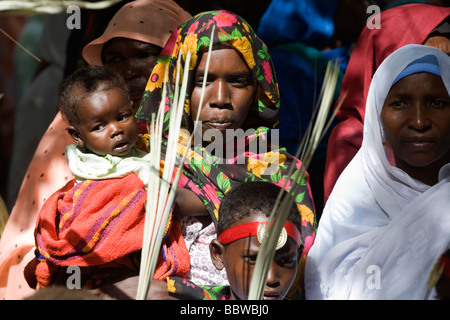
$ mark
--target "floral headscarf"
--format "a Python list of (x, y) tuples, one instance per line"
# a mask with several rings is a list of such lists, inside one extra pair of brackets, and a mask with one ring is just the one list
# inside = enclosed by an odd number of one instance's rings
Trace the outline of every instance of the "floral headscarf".
[[(228, 42), (240, 53), (257, 81), (258, 86), (256, 102), (249, 114), (253, 121), (254, 135), (246, 137), (246, 145), (255, 140), (268, 142), (267, 136), (278, 122), (279, 96), (278, 85), (270, 56), (266, 46), (242, 18), (230, 12), (222, 10), (202, 13), (192, 18), (181, 25), (168, 41), (149, 79), (137, 117), (139, 121), (149, 121), (152, 112), (156, 112), (160, 102), (165, 70), (168, 65), (167, 97), (165, 104), (165, 129), (167, 129), (175, 86), (176, 65), (178, 54), (182, 53), (181, 67), (183, 66), (187, 51), (191, 51), (190, 71), (194, 70), (199, 62), (198, 51), (210, 47), (211, 25), (215, 25), (213, 44)], [(313, 201), (309, 186), (309, 175), (305, 173), (304, 178), (297, 182), (301, 166), (300, 160), (288, 154), (284, 148), (267, 147), (267, 153), (254, 153), (245, 148), (233, 158), (224, 161), (208, 153), (202, 145), (193, 145), (187, 156), (179, 186), (191, 190), (203, 201), (216, 225), (218, 217), (218, 209), (225, 193), (231, 188), (247, 181), (267, 181), (283, 187), (286, 181), (286, 189), (290, 189), (297, 183), (300, 190), (296, 196), (296, 203), (302, 217), (302, 246), (303, 252), (299, 266), (298, 279), (292, 291), (296, 293), (302, 291), (303, 277), (303, 265), (308, 251), (314, 241), (316, 224)], [(190, 111), (190, 91), (188, 86), (185, 103), (182, 126), (192, 133), (193, 123)], [(287, 172), (293, 163), (298, 171), (291, 177), (287, 177)], [(178, 151), (182, 156), (187, 147), (180, 142)], [(188, 76), (191, 84), (193, 80), (194, 72)]]
[[(250, 112), (250, 116), (255, 117), (256, 127), (269, 129), (276, 126), (278, 119), (278, 111), (280, 103), (278, 87), (271, 59), (267, 47), (257, 36), (250, 26), (240, 17), (230, 12), (222, 10), (201, 13), (190, 19), (180, 26), (169, 39), (148, 81), (141, 104), (141, 108), (137, 113), (138, 120), (149, 121), (151, 112), (156, 112), (160, 102), (165, 69), (169, 66), (169, 79), (166, 88), (167, 92), (166, 111), (169, 115), (175, 88), (175, 79), (177, 60), (180, 50), (182, 55), (181, 67), (183, 69), (187, 51), (191, 51), (190, 71), (194, 70), (197, 65), (198, 53), (201, 48), (206, 49), (210, 46), (211, 27), (214, 23), (216, 28), (212, 44), (229, 43), (240, 52), (258, 83), (261, 89), (257, 98), (257, 103)], [(191, 132), (193, 128), (193, 123), (190, 111), (190, 91), (186, 97), (185, 111), (183, 117), (183, 125)], [(189, 77), (191, 81), (195, 72), (191, 72)], [(168, 115), (165, 123), (168, 125)]]

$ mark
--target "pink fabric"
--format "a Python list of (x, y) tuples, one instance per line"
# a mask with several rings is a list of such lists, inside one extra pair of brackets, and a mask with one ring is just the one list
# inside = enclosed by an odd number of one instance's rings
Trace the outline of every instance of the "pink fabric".
[(65, 147), (73, 141), (65, 130), (67, 125), (62, 119), (59, 112), (41, 140), (30, 164), (19, 192), (17, 200), (0, 240), (0, 299), (21, 299), (34, 293), (24, 278), (23, 271), (27, 263), (34, 258), (34, 230), (38, 213), (46, 200), (57, 190), (65, 185), (73, 177), (67, 165), (65, 154)]

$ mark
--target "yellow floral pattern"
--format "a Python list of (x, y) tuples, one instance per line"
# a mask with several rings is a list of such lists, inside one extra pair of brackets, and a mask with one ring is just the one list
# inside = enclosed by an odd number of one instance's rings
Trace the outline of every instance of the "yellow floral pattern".
[(187, 56), (187, 52), (189, 51), (191, 52), (191, 56), (190, 61), (189, 70), (193, 70), (195, 67), (197, 63), (198, 56), (197, 55), (197, 47), (198, 41), (197, 34), (193, 33), (192, 33), (188, 35), (187, 35), (185, 39), (181, 44), (180, 49), (182, 56), (185, 57)]
[(156, 89), (161, 89), (164, 81), (164, 76), (168, 62), (164, 62), (162, 63), (156, 64), (149, 79), (146, 86), (145, 91), (152, 92)]
[(315, 216), (313, 212), (308, 206), (301, 204), (300, 205), (298, 202), (297, 207), (300, 213), (302, 221), (305, 221), (311, 224), (314, 224)]
[(274, 168), (278, 169), (281, 166), (283, 166), (286, 160), (286, 155), (278, 152), (273, 152), (271, 151), (261, 155), (259, 159), (250, 158), (248, 161), (247, 169), (257, 176), (261, 178), (261, 177), (269, 167), (271, 169)]
[(249, 68), (252, 69), (256, 66), (255, 62), (252, 47), (250, 41), (246, 38), (248, 37), (243, 37), (240, 39), (236, 39), (232, 41), (232, 45), (236, 48), (241, 52)]

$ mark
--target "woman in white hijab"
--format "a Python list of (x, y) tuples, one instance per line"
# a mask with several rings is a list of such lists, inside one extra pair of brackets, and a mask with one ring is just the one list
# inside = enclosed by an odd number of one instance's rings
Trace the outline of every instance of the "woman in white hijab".
[[(442, 253), (449, 247), (450, 235), (450, 57), (435, 48), (419, 45), (407, 45), (392, 53), (381, 65), (374, 76), (367, 99), (363, 142), (362, 147), (340, 177), (327, 203), (320, 221), (315, 242), (308, 255), (306, 266), (306, 299), (432, 299), (437, 297), (433, 291), (428, 290), (427, 283), (433, 265)], [(390, 163), (389, 159), (395, 159), (395, 164)]]

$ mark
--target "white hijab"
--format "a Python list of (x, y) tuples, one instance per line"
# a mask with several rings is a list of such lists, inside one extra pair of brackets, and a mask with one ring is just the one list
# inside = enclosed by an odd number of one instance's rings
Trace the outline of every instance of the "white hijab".
[(384, 135), (379, 115), (387, 95), (395, 79), (409, 63), (426, 55), (433, 55), (438, 59), (441, 76), (446, 88), (450, 93), (450, 58), (438, 49), (420, 45), (407, 45), (392, 53), (380, 66), (374, 75), (367, 99), (363, 142), (360, 150), (339, 178), (327, 203), (320, 221), (315, 242), (307, 257), (305, 280), (307, 299), (420, 299), (435, 298), (434, 293), (428, 291), (427, 282), (432, 266), (449, 245), (450, 239), (450, 164), (443, 166), (439, 173), (439, 182), (431, 187), (412, 178), (403, 171), (390, 165), (383, 145)]

